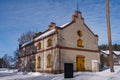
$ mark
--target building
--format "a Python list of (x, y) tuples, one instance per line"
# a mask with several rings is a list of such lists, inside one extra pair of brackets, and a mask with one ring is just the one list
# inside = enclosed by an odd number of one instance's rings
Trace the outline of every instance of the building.
[(3, 58), (0, 58), (0, 68), (4, 68), (5, 66), (5, 62)]
[[(81, 12), (77, 11), (75, 11), (74, 16), (73, 14), (71, 22), (69, 22), (61, 26), (55, 26), (57, 25), (53, 22), (49, 25), (47, 30), (43, 32), (36, 33), (32, 40), (20, 46), (19, 69), (19, 71), (26, 71), (24, 70), (31, 71), (48, 72), (59, 73), (64, 71), (64, 63), (73, 63), (74, 69), (74, 71), (92, 71), (93, 67), (92, 62), (96, 60), (98, 65), (100, 62), (100, 56), (98, 48), (98, 36), (93, 33), (88, 27), (85, 23), (83, 18)], [(96, 68), (96, 69), (100, 70), (97, 68)], [(95, 65), (94, 66), (95, 68)]]
[[(103, 51), (102, 49), (100, 53), (101, 53), (101, 65), (104, 66), (110, 66), (109, 63), (109, 50)], [(113, 61), (114, 65), (120, 65), (120, 51), (112, 51), (113, 57)]]

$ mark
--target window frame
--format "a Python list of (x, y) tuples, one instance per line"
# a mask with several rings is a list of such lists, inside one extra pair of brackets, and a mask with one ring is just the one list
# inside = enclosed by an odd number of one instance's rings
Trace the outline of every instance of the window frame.
[(41, 58), (40, 55), (37, 59), (37, 68), (41, 68)]
[(78, 36), (81, 37), (83, 36), (81, 35), (83, 35), (81, 30), (78, 30), (77, 33)]
[(80, 39), (78, 39), (77, 42), (77, 46), (79, 47), (83, 47), (83, 41)]
[(49, 38), (47, 41), (47, 47), (53, 46), (52, 45), (52, 40)]
[(37, 49), (40, 50), (41, 48), (41, 43), (40, 41), (37, 45)]
[(52, 56), (53, 55), (49, 54), (47, 56), (47, 68), (51, 68), (52, 66)]

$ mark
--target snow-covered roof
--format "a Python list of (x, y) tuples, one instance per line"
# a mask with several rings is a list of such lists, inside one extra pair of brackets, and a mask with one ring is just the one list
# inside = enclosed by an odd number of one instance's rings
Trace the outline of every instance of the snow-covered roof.
[(120, 51), (113, 51), (116, 55), (120, 55)]
[[(41, 39), (55, 32), (57, 30), (53, 29), (51, 30), (50, 30), (37, 37), (33, 40), (35, 41), (38, 41), (36, 40)], [(22, 47), (33, 42), (34, 41), (32, 40), (30, 41), (29, 41), (25, 43), (20, 47)]]
[(33, 40), (38, 41), (36, 40), (41, 39), (49, 35), (54, 33), (54, 32), (57, 30), (53, 29), (51, 30), (50, 30), (37, 37)]
[[(103, 51), (102, 49), (101, 51), (102, 53), (100, 54), (104, 53), (108, 55), (109, 55), (109, 50)], [(119, 55), (120, 55), (120, 51), (113, 51), (114, 54)]]
[(62, 28), (71, 23), (72, 22), (68, 22), (64, 24), (60, 26), (58, 26)]
[[(34, 41), (35, 41), (36, 41), (45, 37), (49, 35), (54, 33), (54, 32), (57, 30), (54, 29), (50, 30), (42, 34), (34, 39)], [(33, 40), (29, 41), (25, 43), (20, 47), (22, 47), (26, 45), (32, 43), (30, 42), (34, 42), (33, 41)], [(64, 24), (60, 26), (58, 26), (62, 28), (71, 23), (72, 22), (68, 22)]]
[(33, 40), (31, 40), (23, 44), (22, 44), (21, 48), (22, 47), (33, 42)]
[(106, 51), (101, 50), (101, 54), (105, 53), (105, 54), (109, 55), (109, 51), (108, 50)]

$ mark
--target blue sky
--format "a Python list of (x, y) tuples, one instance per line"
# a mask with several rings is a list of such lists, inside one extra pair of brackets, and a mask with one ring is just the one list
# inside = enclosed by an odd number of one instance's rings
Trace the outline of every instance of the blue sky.
[[(14, 51), (18, 48), (18, 44), (17, 39), (24, 33), (30, 30), (33, 31), (43, 31), (47, 29), (50, 22), (54, 22), (59, 26), (67, 22), (71, 21), (71, 17), (76, 9), (76, 3), (79, 3), (79, 9), (82, 13), (83, 17), (84, 18), (86, 23), (93, 32), (99, 36), (99, 44), (107, 44), (107, 37), (106, 18), (106, 8), (105, 1), (107, 0), (0, 0), (0, 57), (4, 55), (5, 53), (13, 56)], [(120, 0), (110, 0), (110, 10), (111, 22), (112, 38), (112, 42), (120, 44), (120, 35), (119, 37), (120, 31), (120, 26), (119, 28), (120, 22)]]

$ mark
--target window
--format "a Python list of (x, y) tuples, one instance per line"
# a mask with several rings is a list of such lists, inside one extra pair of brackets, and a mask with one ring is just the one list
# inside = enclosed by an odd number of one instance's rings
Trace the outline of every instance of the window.
[(80, 39), (78, 39), (77, 42), (77, 46), (79, 47), (83, 47), (83, 41)]
[(52, 40), (50, 39), (48, 39), (47, 42), (48, 47), (52, 45)]
[(37, 68), (40, 68), (41, 66), (41, 57), (39, 56), (37, 60), (38, 61), (37, 66)]
[(37, 45), (37, 48), (38, 50), (41, 49), (41, 45), (40, 41)]
[(36, 61), (35, 57), (32, 62), (35, 67)]
[(80, 38), (82, 36), (82, 32), (79, 30), (78, 29), (77, 33)]
[(52, 65), (52, 61), (51, 58), (52, 60), (52, 55), (50, 53), (47, 57), (47, 68), (50, 68)]

